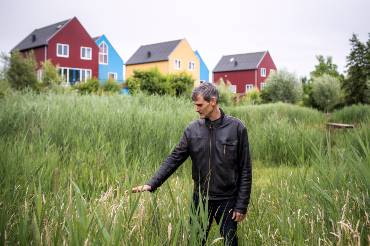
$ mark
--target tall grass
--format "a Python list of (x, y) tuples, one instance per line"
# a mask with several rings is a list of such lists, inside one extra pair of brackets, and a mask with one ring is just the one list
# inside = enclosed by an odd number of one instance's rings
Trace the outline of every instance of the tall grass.
[[(190, 100), (167, 97), (144, 96), (130, 97), (115, 96), (111, 97), (64, 95), (49, 95), (17, 94), (0, 100), (0, 244), (62, 244), (79, 245), (83, 244), (126, 245), (196, 245), (200, 242), (207, 215), (202, 213), (200, 222), (189, 224), (190, 218), (196, 216), (190, 208), (192, 191), (191, 165), (189, 160), (155, 193), (133, 194), (129, 192), (131, 187), (146, 181), (177, 142), (188, 123), (197, 118)], [(242, 119), (248, 128), (254, 164), (254, 182), (252, 198), (246, 222), (241, 223), (238, 231), (241, 245), (248, 244), (305, 244), (312, 245), (323, 244), (356, 245), (369, 243), (369, 200), (370, 130), (366, 127), (359, 127), (352, 131), (329, 133), (324, 128), (325, 118), (320, 112), (284, 104), (234, 108), (224, 108), (227, 112)], [(217, 226), (213, 226), (207, 243), (217, 245), (222, 244)]]

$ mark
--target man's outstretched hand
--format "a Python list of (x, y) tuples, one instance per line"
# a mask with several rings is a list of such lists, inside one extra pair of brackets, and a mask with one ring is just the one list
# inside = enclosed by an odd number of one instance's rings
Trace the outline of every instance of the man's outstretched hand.
[(147, 185), (141, 185), (143, 186), (139, 186), (132, 188), (132, 192), (135, 193), (149, 191), (151, 191), (151, 186)]

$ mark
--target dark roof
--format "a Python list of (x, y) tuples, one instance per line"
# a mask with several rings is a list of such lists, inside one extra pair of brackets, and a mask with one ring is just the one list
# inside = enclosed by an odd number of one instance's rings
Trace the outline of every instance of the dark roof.
[(260, 52), (241, 54), (229, 55), (223, 56), (214, 69), (213, 72), (237, 71), (242, 70), (246, 70), (257, 69), (258, 66), (267, 51), (262, 51), (264, 52)]
[(182, 40), (173, 40), (175, 41), (171, 41), (153, 44), (146, 45), (142, 46), (130, 57), (126, 63), (126, 65), (138, 64), (154, 62), (168, 60), (169, 55), (170, 55), (180, 42)]
[(94, 41), (98, 40), (102, 35), (98, 36), (97, 36), (93, 38)]
[(36, 29), (31, 33), (22, 41), (16, 46), (14, 47), (12, 51), (15, 50), (20, 50), (20, 51), (47, 45), (48, 43), (49, 38), (51, 37), (67, 23), (71, 20), (69, 19), (51, 25)]

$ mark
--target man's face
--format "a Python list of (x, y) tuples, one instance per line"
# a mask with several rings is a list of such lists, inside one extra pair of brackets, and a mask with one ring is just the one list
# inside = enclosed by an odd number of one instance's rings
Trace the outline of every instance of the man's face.
[(216, 104), (216, 100), (213, 96), (210, 101), (210, 102), (205, 101), (202, 95), (198, 95), (195, 101), (194, 102), (195, 109), (198, 114), (199, 114), (200, 118), (204, 119), (205, 118), (209, 118), (213, 111), (214, 111)]

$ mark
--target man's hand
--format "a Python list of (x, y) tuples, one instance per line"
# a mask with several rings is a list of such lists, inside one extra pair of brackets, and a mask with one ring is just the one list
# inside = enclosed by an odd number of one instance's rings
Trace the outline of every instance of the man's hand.
[(232, 219), (237, 222), (240, 222), (245, 219), (246, 215), (247, 214), (238, 213), (240, 212), (233, 211)]
[(151, 191), (151, 186), (147, 185), (141, 185), (143, 186), (139, 186), (132, 188), (132, 192), (135, 193), (149, 191)]

